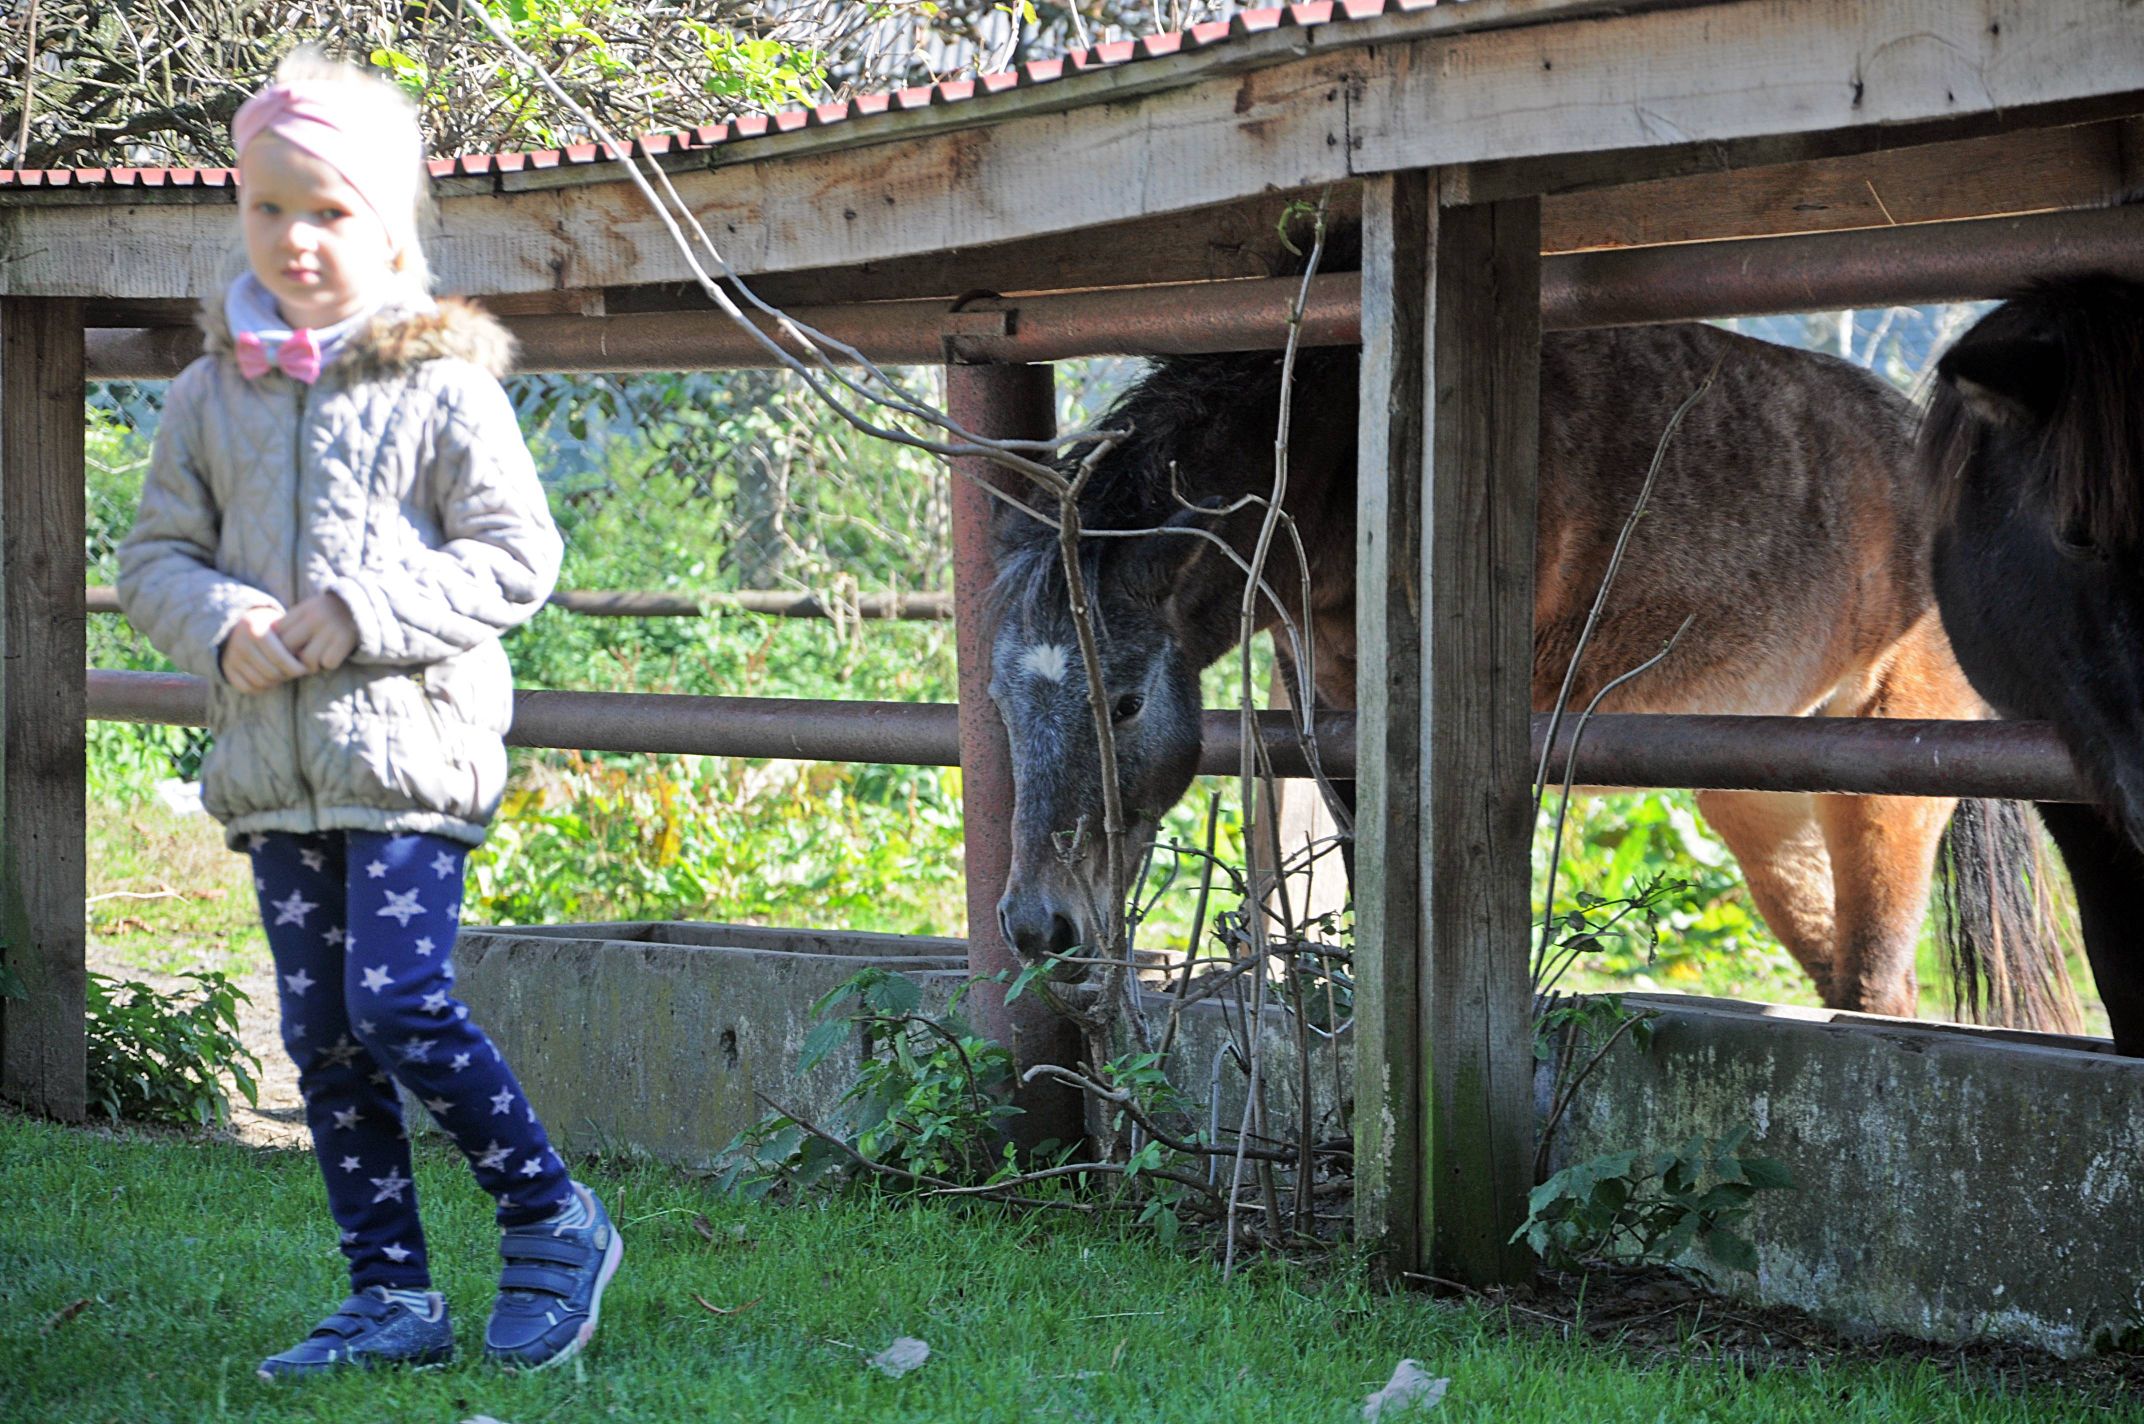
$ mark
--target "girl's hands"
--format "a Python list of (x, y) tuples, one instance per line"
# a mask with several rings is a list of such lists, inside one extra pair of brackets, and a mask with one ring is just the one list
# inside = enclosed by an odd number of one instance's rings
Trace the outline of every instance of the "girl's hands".
[(223, 644), (219, 662), (225, 679), (238, 691), (249, 694), (261, 693), (285, 681), (304, 675), (308, 669), (277, 635), (278, 621), (288, 616), (273, 605), (262, 605), (243, 612)]
[(341, 666), (356, 649), (360, 638), (352, 613), (339, 596), (325, 592), (308, 597), (288, 610), (272, 627), (289, 653), (302, 663), (302, 673), (332, 670)]
[(353, 616), (339, 597), (324, 592), (307, 598), (286, 611), (268, 604), (245, 611), (225, 641), (220, 664), (226, 680), (241, 693), (256, 694), (295, 678), (340, 667), (357, 648), (358, 635)]

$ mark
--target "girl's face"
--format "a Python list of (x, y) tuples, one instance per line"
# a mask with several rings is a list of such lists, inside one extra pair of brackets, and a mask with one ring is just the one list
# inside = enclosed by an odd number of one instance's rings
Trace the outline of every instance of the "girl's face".
[(275, 298), (282, 315), (294, 328), (332, 325), (371, 306), (393, 274), (394, 249), (384, 224), (334, 167), (274, 135), (265, 134), (248, 145), (240, 159), (242, 223), (251, 271)]

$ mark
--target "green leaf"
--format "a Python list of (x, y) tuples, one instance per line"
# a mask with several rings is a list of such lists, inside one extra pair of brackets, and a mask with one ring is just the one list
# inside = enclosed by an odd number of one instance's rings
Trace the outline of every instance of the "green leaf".
[(821, 1022), (813, 1027), (807, 1035), (802, 1047), (799, 1062), (800, 1069), (809, 1072), (850, 1040), (853, 1034), (853, 1025), (846, 1019), (833, 1019)]
[(1705, 1235), (1704, 1243), (1707, 1254), (1718, 1263), (1731, 1269), (1749, 1272), (1758, 1270), (1758, 1258), (1754, 1247), (1749, 1240), (1725, 1228), (1716, 1228)]
[(1740, 1158), (1744, 1175), (1753, 1188), (1761, 1190), (1796, 1190), (1796, 1184), (1790, 1170), (1775, 1158), (1752, 1156)]
[(921, 1001), (921, 987), (917, 982), (900, 973), (885, 973), (881, 978), (863, 990), (863, 998), (867, 1005), (878, 1012), (889, 1015), (905, 1015), (915, 1012)]

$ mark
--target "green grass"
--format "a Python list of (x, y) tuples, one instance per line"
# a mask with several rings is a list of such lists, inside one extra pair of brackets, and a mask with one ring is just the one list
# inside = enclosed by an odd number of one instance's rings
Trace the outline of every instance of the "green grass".
[[(270, 1389), (253, 1379), (255, 1361), (292, 1340), (340, 1298), (344, 1282), (311, 1158), (175, 1136), (82, 1131), (0, 1116), (0, 1415), (10, 1420), (467, 1420), (842, 1420), (1350, 1420), (1403, 1355), (1454, 1381), (1437, 1420), (1648, 1421), (2048, 1420), (2107, 1416), (2069, 1395), (1965, 1386), (1927, 1362), (1831, 1365), (1753, 1373), (1696, 1356), (1643, 1368), (1607, 1346), (1511, 1332), (1495, 1310), (1374, 1292), (1350, 1269), (1261, 1263), (1226, 1287), (1210, 1262), (1165, 1252), (1109, 1225), (864, 1203), (787, 1207), (736, 1205), (681, 1174), (649, 1166), (582, 1166), (626, 1232), (627, 1262), (606, 1300), (602, 1336), (581, 1363), (549, 1376), (506, 1377), (469, 1356), (489, 1302), (494, 1239), (485, 1203), (458, 1162), (423, 1144), (418, 1169), (438, 1276), (456, 1312), (464, 1359), (440, 1372), (348, 1377)], [(898, 1382), (871, 1373), (861, 1361), (903, 1334), (925, 1339), (934, 1353), (922, 1369)], [(693, 1301), (694, 1292), (738, 1313), (718, 1318)]]
[(239, 975), (270, 963), (246, 858), (226, 849), (221, 828), (203, 813), (179, 817), (152, 799), (92, 798), (87, 812), (88, 930), (92, 940), (112, 950), (112, 968), (166, 974), (194, 968)]

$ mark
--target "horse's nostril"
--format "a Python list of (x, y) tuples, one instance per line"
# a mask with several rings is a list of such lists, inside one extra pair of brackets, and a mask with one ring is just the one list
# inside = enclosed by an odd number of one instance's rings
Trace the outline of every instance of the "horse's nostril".
[(1022, 899), (1009, 896), (999, 904), (999, 922), (1006, 941), (1021, 958), (1033, 962), (1064, 951), (1076, 943), (1077, 931), (1072, 921), (1041, 897)]

